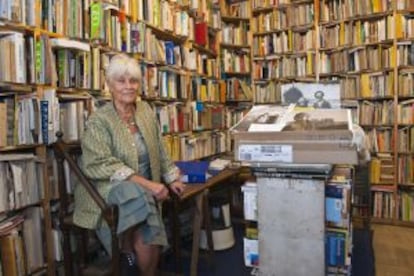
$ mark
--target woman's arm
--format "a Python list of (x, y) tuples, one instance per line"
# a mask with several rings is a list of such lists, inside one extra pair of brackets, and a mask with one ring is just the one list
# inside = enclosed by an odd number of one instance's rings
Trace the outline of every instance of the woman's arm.
[(93, 180), (109, 180), (115, 178), (119, 180), (124, 180), (134, 173), (134, 170), (126, 165), (123, 161), (112, 155), (111, 136), (109, 126), (102, 120), (96, 117), (91, 117), (87, 123), (86, 128), (81, 140), (82, 154), (82, 167), (83, 171), (87, 177)]

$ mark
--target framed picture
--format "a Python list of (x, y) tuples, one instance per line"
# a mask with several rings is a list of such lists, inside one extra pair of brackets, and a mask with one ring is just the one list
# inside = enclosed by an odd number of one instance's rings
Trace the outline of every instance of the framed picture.
[(287, 105), (291, 104), (295, 104), (301, 107), (325, 108), (340, 108), (340, 87), (339, 83), (331, 83), (327, 84), (317, 83), (289, 83), (281, 86), (282, 100), (282, 104)]

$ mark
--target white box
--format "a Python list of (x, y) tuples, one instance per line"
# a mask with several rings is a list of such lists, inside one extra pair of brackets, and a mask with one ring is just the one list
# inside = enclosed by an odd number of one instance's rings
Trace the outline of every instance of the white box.
[(243, 238), (244, 248), (244, 260), (245, 266), (252, 267), (252, 266), (257, 267), (259, 264), (259, 257), (258, 244), (258, 240), (254, 239), (249, 239), (245, 237)]
[(244, 217), (246, 220), (257, 221), (257, 183), (255, 182), (246, 182), (242, 187), (243, 197), (244, 213)]
[(294, 276), (325, 275), (325, 255), (324, 244), (325, 216), (324, 212), (325, 196), (324, 192), (325, 180), (257, 177), (258, 195), (258, 228), (260, 264), (259, 269), (259, 275), (271, 275)]

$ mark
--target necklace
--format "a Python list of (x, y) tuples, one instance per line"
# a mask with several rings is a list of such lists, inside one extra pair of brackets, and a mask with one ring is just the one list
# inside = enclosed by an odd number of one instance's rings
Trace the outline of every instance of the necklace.
[(129, 120), (128, 118), (127, 125), (131, 126), (135, 126), (136, 124), (136, 123), (133, 115)]

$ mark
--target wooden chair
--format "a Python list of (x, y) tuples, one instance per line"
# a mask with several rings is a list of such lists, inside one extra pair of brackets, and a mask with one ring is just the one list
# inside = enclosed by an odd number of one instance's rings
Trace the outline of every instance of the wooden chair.
[[(113, 205), (108, 205), (93, 185), (83, 173), (80, 169), (76, 161), (75, 156), (81, 155), (81, 148), (79, 143), (67, 143), (63, 141), (63, 132), (57, 132), (58, 141), (52, 145), (57, 163), (57, 178), (58, 184), (60, 205), (59, 216), (60, 225), (63, 235), (64, 270), (66, 276), (79, 275), (120, 275), (120, 252), (116, 230), (118, 222), (118, 207)], [(88, 237), (95, 234), (93, 230), (81, 228), (73, 223), (72, 196), (67, 192), (67, 188), (64, 167), (64, 161), (67, 161), (70, 169), (78, 179), (80, 184), (83, 186), (101, 210), (103, 219), (106, 221), (111, 230), (112, 244), (112, 257), (110, 266), (101, 265), (98, 267), (89, 264), (87, 256)], [(71, 244), (71, 235), (76, 236), (78, 251), (73, 255)], [(106, 267), (106, 271), (101, 270)]]

